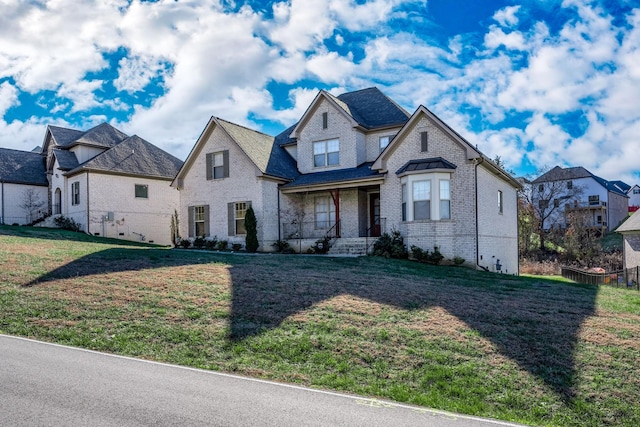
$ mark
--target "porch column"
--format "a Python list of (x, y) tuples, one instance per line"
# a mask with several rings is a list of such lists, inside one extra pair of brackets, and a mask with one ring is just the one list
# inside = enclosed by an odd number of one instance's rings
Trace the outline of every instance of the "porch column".
[(330, 191), (330, 194), (333, 200), (335, 208), (336, 216), (336, 237), (341, 237), (340, 226), (340, 208), (339, 193), (340, 195), (339, 189), (337, 189), (333, 191)]

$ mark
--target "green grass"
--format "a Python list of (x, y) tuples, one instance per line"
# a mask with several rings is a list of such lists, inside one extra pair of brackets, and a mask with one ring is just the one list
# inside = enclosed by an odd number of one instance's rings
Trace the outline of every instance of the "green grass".
[(640, 425), (640, 292), (575, 284), (553, 278), (500, 276), (458, 267), (440, 267), (380, 258), (339, 258), (275, 255), (239, 255), (165, 249), (91, 237), (76, 233), (20, 227), (0, 227), (0, 332), (142, 358), (384, 398), (441, 409), (537, 425)]

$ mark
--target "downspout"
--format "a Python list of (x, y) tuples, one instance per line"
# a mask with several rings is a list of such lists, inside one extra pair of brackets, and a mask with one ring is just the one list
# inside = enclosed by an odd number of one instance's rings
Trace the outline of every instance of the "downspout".
[(281, 241), (281, 225), (282, 227), (281, 220), (281, 207), (280, 192), (280, 188), (282, 184), (277, 184), (277, 211), (278, 231), (278, 241)]
[(0, 199), (1, 208), (0, 217), (0, 224), (4, 224), (5, 223), (4, 220), (5, 211), (4, 206), (4, 181), (2, 180), (0, 180), (1, 192), (2, 193)]
[(481, 266), (479, 263), (480, 259), (479, 248), (479, 217), (478, 194), (478, 166), (485, 160), (481, 157), (476, 159), (477, 161), (475, 164), (474, 172), (475, 188), (475, 212), (476, 244), (476, 266), (481, 269), (485, 271), (490, 271), (485, 267)]
[(86, 190), (87, 216), (87, 222), (86, 233), (91, 235), (90, 230), (90, 221), (89, 223), (90, 217), (90, 213), (89, 186), (89, 174), (87, 171), (86, 178)]

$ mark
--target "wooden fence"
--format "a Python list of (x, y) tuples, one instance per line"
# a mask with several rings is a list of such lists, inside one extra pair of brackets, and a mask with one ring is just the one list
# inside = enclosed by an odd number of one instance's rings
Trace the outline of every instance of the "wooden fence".
[(571, 267), (561, 266), (562, 276), (579, 283), (599, 285), (607, 285), (626, 288), (640, 290), (640, 267), (637, 267), (620, 271), (614, 272), (595, 273)]

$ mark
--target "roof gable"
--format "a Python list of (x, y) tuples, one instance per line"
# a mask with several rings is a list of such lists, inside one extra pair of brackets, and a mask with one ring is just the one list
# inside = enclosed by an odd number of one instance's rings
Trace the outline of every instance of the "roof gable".
[[(52, 162), (54, 156), (58, 163), (59, 169), (63, 171), (69, 171), (79, 166), (79, 163), (76, 156), (74, 152), (67, 150), (54, 149), (53, 152)], [(48, 168), (52, 169), (53, 165), (50, 163)]]
[(322, 102), (322, 101), (326, 101), (347, 118), (353, 127), (358, 126), (358, 123), (352, 115), (347, 105), (334, 96), (323, 90), (321, 90), (316, 96), (292, 131), (289, 137), (294, 138), (298, 137), (302, 129), (308, 122)]
[(0, 148), (0, 181), (7, 183), (44, 186), (49, 184), (46, 177), (45, 160), (41, 154), (37, 153), (10, 149)]
[(620, 233), (631, 232), (640, 232), (640, 210), (638, 210), (616, 229), (615, 231)]
[(93, 146), (109, 148), (115, 146), (124, 140), (129, 136), (113, 127), (107, 123), (103, 123), (91, 129), (90, 129), (78, 138), (70, 143), (69, 145), (84, 144)]

